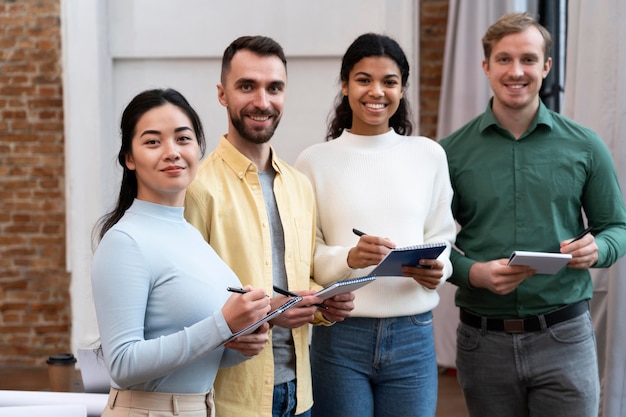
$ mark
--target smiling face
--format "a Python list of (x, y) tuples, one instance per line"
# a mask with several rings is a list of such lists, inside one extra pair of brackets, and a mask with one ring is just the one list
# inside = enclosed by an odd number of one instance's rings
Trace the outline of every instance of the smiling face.
[(400, 69), (393, 59), (384, 56), (364, 57), (356, 63), (350, 71), (348, 79), (342, 83), (342, 93), (348, 97), (349, 104), (353, 114), (352, 119), (351, 133), (361, 135), (376, 135), (386, 133), (389, 129), (389, 120), (397, 111), (403, 92)]
[(227, 108), (229, 119), (229, 130), (228, 137), (231, 142), (245, 141), (257, 144), (265, 143), (269, 141), (278, 125), (283, 112), (287, 79), (285, 66), (279, 57), (273, 55), (261, 56), (245, 49), (237, 52), (233, 57), (230, 63), (230, 69), (224, 79), (224, 83), (218, 85), (218, 98), (221, 104)]
[(494, 95), (493, 109), (495, 113), (501, 110), (508, 111), (535, 112), (539, 105), (538, 96), (543, 80), (547, 75), (551, 66), (551, 58), (545, 59), (544, 52), (544, 40), (537, 28), (530, 27), (520, 32), (506, 35), (494, 44), (488, 62), (483, 60), (483, 69), (490, 82)]
[(199, 160), (199, 145), (190, 120), (184, 112), (176, 106), (169, 103), (153, 108), (142, 115), (137, 122), (132, 140), (132, 151), (126, 157), (126, 165), (128, 169), (135, 171), (138, 188), (137, 199), (169, 206), (183, 206), (186, 188), (195, 177)]

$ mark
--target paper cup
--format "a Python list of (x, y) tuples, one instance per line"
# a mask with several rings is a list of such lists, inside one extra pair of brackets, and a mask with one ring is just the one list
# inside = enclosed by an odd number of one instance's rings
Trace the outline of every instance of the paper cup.
[(77, 361), (73, 354), (69, 353), (62, 353), (49, 356), (47, 361), (48, 367), (48, 373), (51, 391), (60, 392), (72, 392), (74, 383), (75, 373), (75, 365)]

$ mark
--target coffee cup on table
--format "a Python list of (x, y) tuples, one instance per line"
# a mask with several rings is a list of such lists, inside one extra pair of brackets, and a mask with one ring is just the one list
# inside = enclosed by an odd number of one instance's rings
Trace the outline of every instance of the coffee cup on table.
[(60, 392), (69, 392), (73, 391), (74, 380), (75, 376), (75, 365), (77, 361), (72, 353), (61, 353), (52, 355), (47, 359), (49, 380), (51, 391)]

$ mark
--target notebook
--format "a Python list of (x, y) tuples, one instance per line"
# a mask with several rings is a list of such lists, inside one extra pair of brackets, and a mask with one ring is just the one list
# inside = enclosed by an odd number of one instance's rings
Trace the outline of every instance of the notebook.
[(290, 299), (285, 303), (276, 309), (267, 314), (266, 316), (256, 322), (245, 328), (235, 333), (228, 339), (224, 343), (234, 339), (237, 337), (245, 335), (252, 333), (259, 328), (262, 324), (271, 320), (280, 314), (294, 306), (302, 300), (302, 296), (298, 296)]
[(444, 251), (447, 246), (443, 241), (438, 243), (433, 243), (397, 248), (392, 249), (380, 263), (374, 269), (370, 275), (383, 276), (402, 276), (402, 266), (419, 266), (419, 261), (423, 259), (435, 259)]
[(374, 281), (376, 277), (372, 275), (362, 277), (338, 281), (324, 288), (316, 293), (315, 295), (324, 299), (330, 298), (336, 295), (344, 293), (353, 291)]
[(111, 386), (110, 378), (101, 353), (98, 349), (90, 348), (77, 348), (77, 359), (85, 393), (108, 393)]
[(562, 267), (566, 265), (572, 258), (571, 254), (541, 252), (519, 251), (514, 251), (511, 255), (509, 259), (508, 265), (522, 265), (529, 266), (535, 269), (537, 274), (545, 274), (552, 275), (558, 273)]

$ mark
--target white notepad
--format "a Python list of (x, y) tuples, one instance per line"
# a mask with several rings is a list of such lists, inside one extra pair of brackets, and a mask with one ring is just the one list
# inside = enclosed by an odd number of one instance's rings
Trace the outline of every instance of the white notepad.
[(524, 265), (535, 269), (537, 274), (546, 274), (553, 275), (559, 272), (572, 258), (571, 254), (554, 253), (544, 252), (518, 251), (514, 251), (511, 255), (509, 259), (508, 265)]

